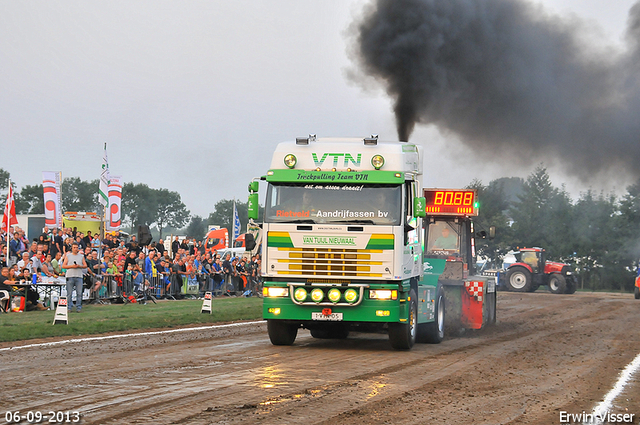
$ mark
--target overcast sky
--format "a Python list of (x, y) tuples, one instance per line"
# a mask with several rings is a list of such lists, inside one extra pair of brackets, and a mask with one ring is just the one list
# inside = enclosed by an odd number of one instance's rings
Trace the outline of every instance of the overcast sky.
[[(62, 171), (64, 177), (99, 178), (103, 144), (107, 143), (111, 173), (131, 182), (178, 191), (191, 213), (206, 217), (220, 199), (238, 198), (246, 202), (248, 181), (266, 172), (276, 143), (303, 135), (363, 137), (376, 132), (383, 139), (397, 139), (391, 104), (381, 89), (368, 92), (349, 82), (345, 73), (355, 64), (348, 58), (346, 30), (367, 1), (346, 0), (266, 1), (24, 1), (0, 0), (0, 168), (7, 170), (18, 187), (42, 183), (42, 171)], [(485, 183), (502, 176), (527, 177), (538, 163), (512, 169), (500, 162), (480, 162), (454, 139), (440, 134), (437, 129), (417, 127), (410, 140), (423, 145), (430, 155), (424, 186), (461, 187), (477, 177)], [(601, 35), (604, 43), (619, 44), (632, 0), (543, 0), (540, 6), (564, 19), (580, 19)], [(554, 185), (566, 184), (574, 196), (588, 188), (556, 168), (549, 169)], [(614, 178), (592, 188), (622, 192), (631, 181)]]

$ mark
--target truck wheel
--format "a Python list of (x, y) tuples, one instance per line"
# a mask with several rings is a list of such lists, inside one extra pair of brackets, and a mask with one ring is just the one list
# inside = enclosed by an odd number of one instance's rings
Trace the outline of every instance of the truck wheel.
[(278, 320), (268, 319), (267, 322), (268, 333), (270, 340), (273, 345), (292, 345), (296, 339), (298, 328), (298, 326), (283, 322), (284, 321)]
[(640, 288), (638, 288), (637, 285), (634, 289), (634, 295), (635, 299), (640, 299)]
[(575, 293), (577, 289), (577, 285), (574, 277), (570, 276), (566, 281), (566, 286), (565, 293), (567, 294), (571, 294)]
[(314, 338), (323, 339), (346, 339), (349, 334), (349, 327), (342, 325), (331, 325), (320, 328), (316, 328), (310, 329), (311, 336)]
[(417, 298), (413, 289), (410, 293), (409, 310), (409, 316), (406, 323), (389, 323), (389, 337), (392, 347), (399, 350), (407, 350), (412, 348), (416, 340), (417, 326)]
[(436, 344), (441, 342), (444, 338), (445, 308), (445, 299), (443, 290), (440, 286), (437, 291), (435, 302), (434, 317), (434, 322), (421, 324), (418, 324), (416, 341), (420, 343), (429, 343)]
[(523, 267), (512, 267), (507, 272), (506, 281), (506, 285), (509, 290), (515, 292), (529, 292), (532, 284), (532, 279), (531, 274), (528, 270)]
[(566, 280), (564, 276), (560, 274), (552, 274), (549, 278), (549, 289), (551, 293), (556, 294), (564, 294), (566, 290)]
[[(494, 292), (492, 297), (492, 301), (490, 305), (491, 311), (490, 309), (489, 315), (488, 324), (493, 326), (496, 322), (497, 318), (497, 293)], [(487, 298), (489, 298), (489, 294), (488, 293)]]

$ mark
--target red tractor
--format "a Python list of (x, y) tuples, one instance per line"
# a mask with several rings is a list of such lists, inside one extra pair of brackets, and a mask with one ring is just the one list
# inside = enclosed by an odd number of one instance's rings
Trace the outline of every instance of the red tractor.
[(573, 294), (576, 290), (576, 281), (571, 268), (568, 264), (546, 261), (545, 254), (545, 250), (541, 248), (523, 248), (518, 252), (514, 253), (516, 261), (507, 268), (502, 287), (514, 292), (533, 292), (543, 285), (547, 285), (551, 293), (558, 294)]

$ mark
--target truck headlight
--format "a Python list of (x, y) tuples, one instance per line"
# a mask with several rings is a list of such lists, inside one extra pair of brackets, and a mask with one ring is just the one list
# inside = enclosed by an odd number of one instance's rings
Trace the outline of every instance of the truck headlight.
[(371, 290), (369, 291), (369, 295), (370, 299), (385, 300), (396, 300), (397, 298), (397, 290), (383, 289), (381, 290)]
[(358, 293), (355, 289), (351, 288), (345, 291), (344, 296), (345, 300), (349, 303), (351, 304), (357, 301), (358, 297)]
[(301, 288), (297, 288), (294, 293), (294, 297), (296, 301), (301, 302), (305, 301), (307, 297), (307, 291), (303, 288), (299, 287)]
[(267, 297), (284, 297), (288, 296), (288, 287), (266, 287), (264, 288), (263, 289), (263, 295)]
[(318, 303), (322, 301), (324, 297), (324, 293), (322, 289), (316, 288), (311, 291), (311, 297), (314, 302)]
[(341, 296), (341, 293), (339, 289), (334, 288), (328, 291), (328, 298), (331, 302), (336, 303), (340, 300)]

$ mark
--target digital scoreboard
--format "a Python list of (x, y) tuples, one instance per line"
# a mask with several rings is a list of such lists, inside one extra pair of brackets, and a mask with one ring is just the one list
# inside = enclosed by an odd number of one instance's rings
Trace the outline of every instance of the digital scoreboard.
[(475, 190), (445, 189), (424, 189), (424, 194), (426, 202), (426, 211), (427, 215), (471, 216), (478, 216), (478, 210), (477, 195)]

